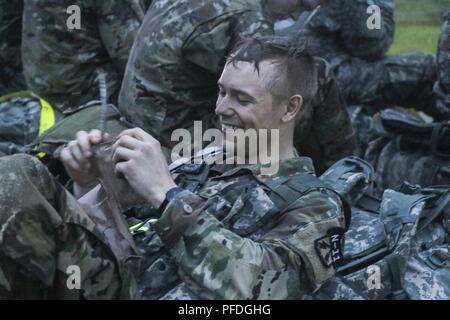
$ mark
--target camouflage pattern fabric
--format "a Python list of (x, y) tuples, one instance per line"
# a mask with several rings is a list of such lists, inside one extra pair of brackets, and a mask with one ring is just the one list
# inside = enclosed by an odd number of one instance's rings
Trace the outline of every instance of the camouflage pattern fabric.
[[(97, 72), (102, 68), (106, 73), (109, 102), (115, 103), (132, 44), (145, 12), (144, 5), (137, 0), (112, 1), (86, 0), (73, 1), (69, 0), (56, 1), (52, 0), (26, 0), (24, 11), (22, 56), (26, 81), (29, 88), (34, 92), (48, 101), (54, 106), (63, 111), (72, 111), (80, 105), (87, 102), (98, 98), (98, 86), (96, 82)], [(81, 19), (81, 29), (70, 30), (67, 26), (67, 21), (70, 16), (66, 11), (70, 5), (76, 5), (80, 7)]]
[(364, 158), (373, 164), (376, 169), (377, 175), (377, 188), (379, 192), (387, 188), (394, 188), (400, 185), (405, 181), (425, 187), (433, 185), (450, 185), (450, 159), (447, 157), (443, 157), (432, 153), (428, 147), (417, 147), (413, 149), (409, 147), (402, 147), (401, 142), (402, 137), (400, 135), (392, 139), (386, 138), (378, 138), (370, 142)]
[(41, 109), (41, 105), (39, 99), (30, 95), (24, 94), (22, 95), (18, 94), (14, 98), (11, 94), (11, 99), (0, 99), (0, 149), (4, 154), (25, 153), (30, 150), (29, 145), (37, 138), (39, 131)]
[[(310, 299), (312, 292), (334, 274), (334, 267), (326, 263), (330, 248), (320, 251), (317, 243), (325, 244), (329, 229), (345, 227), (341, 199), (333, 192), (326, 189), (312, 189), (301, 196), (286, 210), (281, 212), (270, 198), (264, 185), (269, 177), (261, 175), (260, 166), (237, 166), (217, 165), (210, 168), (207, 179), (195, 193), (186, 190), (177, 195), (157, 222), (149, 225), (150, 230), (136, 235), (136, 243), (143, 257), (140, 293), (145, 299), (192, 299)], [(281, 162), (279, 173), (269, 179), (282, 180), (296, 173), (313, 174), (314, 170), (310, 158), (296, 158)], [(175, 172), (174, 176), (179, 185), (190, 186), (197, 178), (204, 179), (202, 172), (188, 174)]]
[[(136, 291), (133, 282), (122, 279), (124, 267), (115, 257), (107, 244), (104, 236), (78, 203), (68, 192), (60, 186), (46, 168), (35, 158), (23, 154), (0, 158), (0, 174), (2, 182), (0, 188), (0, 299), (115, 299), (119, 298), (126, 299), (135, 297)], [(79, 266), (81, 274), (81, 290), (69, 290), (67, 268), (73, 265)]]
[[(346, 234), (345, 259), (359, 261), (360, 269), (356, 269), (357, 264), (343, 274), (340, 273), (318, 291), (314, 298), (321, 299), (351, 300), (356, 299), (385, 299), (448, 300), (450, 296), (450, 270), (448, 245), (449, 241), (449, 205), (448, 187), (417, 189), (407, 186), (411, 191), (399, 192), (391, 190), (386, 190), (382, 197), (379, 208), (372, 212), (357, 206), (353, 209), (352, 223), (350, 229)], [(440, 200), (443, 205), (440, 212), (429, 225), (424, 228), (422, 222), (433, 213), (434, 209), (440, 207)], [(374, 268), (379, 271), (374, 273)]]
[(22, 70), (21, 51), (21, 41), (22, 37), (21, 30), (22, 26), (23, 0), (17, 0), (13, 1), (5, 0), (0, 0), (0, 71), (0, 96), (24, 89), (26, 86)]
[(450, 288), (449, 284), (450, 274), (450, 247), (447, 241), (447, 244), (431, 248), (418, 254), (410, 259), (408, 262), (405, 278), (405, 289), (408, 293), (410, 298), (416, 300), (450, 300)]
[(436, 81), (436, 64), (434, 55), (425, 53), (405, 53), (392, 56), (388, 56), (377, 61), (371, 62), (355, 58), (344, 61), (334, 70), (343, 94), (349, 104), (365, 104), (370, 105), (379, 110), (391, 106), (401, 106), (414, 108), (425, 111), (428, 114), (436, 118), (443, 118), (447, 116), (445, 113), (440, 112), (434, 107), (436, 99), (433, 93), (433, 87)]
[(450, 104), (450, 9), (444, 15), (444, 23), (440, 37), (439, 41), (437, 57), (438, 71), (438, 81), (434, 87), (434, 91), (437, 96), (437, 108), (443, 113), (450, 114)]
[[(449, 123), (445, 121), (427, 124), (416, 112), (400, 108), (392, 109), (386, 109), (379, 114), (370, 115), (371, 108), (366, 106), (351, 106), (349, 109), (352, 122), (358, 134), (358, 140), (362, 147), (362, 157), (375, 167), (376, 194), (380, 195), (387, 189), (395, 188), (406, 182), (424, 187), (435, 185), (450, 185), (450, 153), (449, 144), (450, 138)], [(395, 126), (390, 127), (383, 123), (384, 113), (393, 110), (405, 119), (412, 122), (416, 127), (400, 122)]]
[[(344, 97), (349, 104), (369, 104), (380, 109), (390, 105), (397, 105), (420, 108), (434, 116), (446, 116), (435, 109), (435, 95), (431, 92), (436, 79), (436, 65), (434, 55), (422, 53), (403, 54), (384, 57), (393, 41), (395, 28), (394, 13), (394, 0), (327, 0), (301, 32), (293, 30), (299, 36), (308, 38), (314, 54), (327, 60), (335, 74)], [(366, 9), (371, 5), (378, 5), (381, 10), (381, 28), (370, 30), (366, 24), (369, 17)]]

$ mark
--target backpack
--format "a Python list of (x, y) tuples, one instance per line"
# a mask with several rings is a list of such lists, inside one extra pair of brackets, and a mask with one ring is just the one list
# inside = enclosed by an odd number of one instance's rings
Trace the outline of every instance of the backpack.
[(32, 144), (35, 139), (52, 127), (57, 119), (57, 115), (52, 107), (49, 103), (30, 92), (26, 91), (22, 91), (0, 97), (0, 154), (7, 155), (18, 153), (30, 153), (32, 149)]
[(405, 181), (423, 186), (440, 185), (450, 185), (450, 121), (428, 123), (415, 113), (401, 108), (391, 109), (385, 109), (373, 117), (363, 116), (356, 108), (352, 114), (352, 119), (358, 130), (360, 142), (366, 147), (363, 158), (373, 165), (377, 173), (376, 180), (376, 187), (377, 195), (381, 195), (386, 188), (394, 188), (400, 185)]
[[(384, 191), (381, 198), (374, 197), (374, 180), (373, 169), (370, 164), (357, 158), (352, 157), (339, 161), (320, 177), (328, 184), (336, 189), (352, 205), (352, 218), (350, 227), (345, 236), (344, 261), (339, 268), (336, 276), (316, 292), (315, 299), (450, 299), (450, 244), (449, 240), (450, 226), (450, 186), (439, 186), (423, 188), (405, 183), (395, 190), (389, 189)], [(355, 183), (355, 179), (362, 176), (366, 178), (365, 183)]]

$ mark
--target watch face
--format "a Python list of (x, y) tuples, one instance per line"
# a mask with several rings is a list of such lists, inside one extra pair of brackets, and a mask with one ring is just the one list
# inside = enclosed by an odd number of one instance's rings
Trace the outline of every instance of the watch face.
[(183, 189), (179, 187), (176, 187), (172, 189), (167, 192), (166, 197), (166, 198), (168, 202), (172, 201), (174, 197), (182, 191), (183, 191)]

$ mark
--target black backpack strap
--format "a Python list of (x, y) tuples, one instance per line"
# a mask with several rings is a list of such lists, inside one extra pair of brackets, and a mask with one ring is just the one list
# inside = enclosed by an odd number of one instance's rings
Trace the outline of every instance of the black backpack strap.
[(279, 212), (283, 212), (289, 207), (298, 199), (307, 192), (312, 189), (326, 189), (331, 191), (337, 195), (342, 201), (345, 219), (345, 232), (349, 228), (351, 221), (351, 208), (347, 201), (338, 193), (321, 180), (313, 175), (309, 174), (302, 174), (304, 173), (286, 177), (281, 177), (269, 180), (264, 183), (266, 187), (270, 190), (269, 197), (277, 207)]
[(423, 230), (431, 223), (436, 220), (436, 219), (440, 214), (449, 210), (450, 210), (450, 191), (448, 191), (440, 197), (436, 205), (427, 215), (423, 220), (419, 221), (419, 226), (418, 224), (417, 232), (421, 232)]
[(404, 300), (408, 299), (408, 296), (402, 285), (403, 274), (401, 270), (401, 264), (404, 264), (399, 261), (400, 257), (393, 255), (388, 255), (385, 259), (387, 265), (390, 272), (392, 289), (391, 295), (393, 300)]

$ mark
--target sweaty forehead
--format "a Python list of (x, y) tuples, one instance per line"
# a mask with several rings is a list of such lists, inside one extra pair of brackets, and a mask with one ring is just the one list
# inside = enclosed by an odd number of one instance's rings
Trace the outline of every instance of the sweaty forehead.
[(262, 91), (266, 92), (269, 84), (274, 74), (276, 66), (273, 61), (265, 60), (260, 63), (259, 68), (259, 72), (255, 69), (255, 65), (252, 63), (241, 61), (233, 63), (227, 63), (219, 81), (222, 85), (228, 88), (237, 89), (248, 91), (250, 90), (256, 94), (260, 94)]

